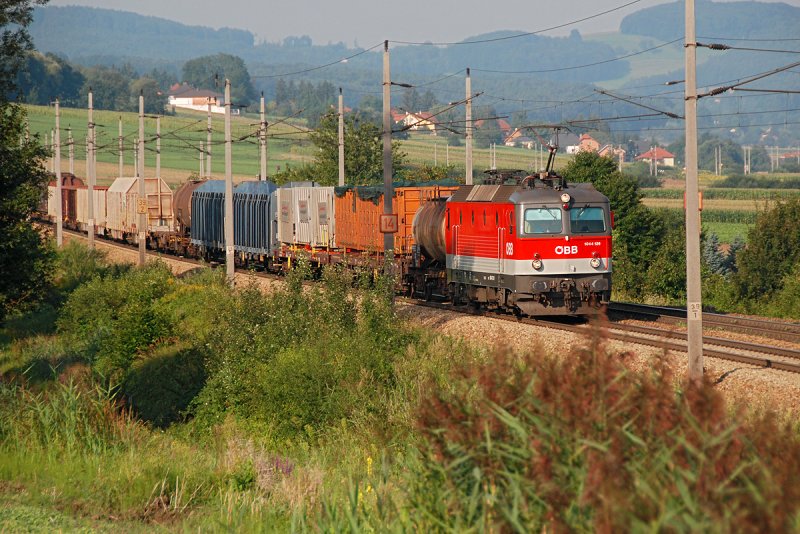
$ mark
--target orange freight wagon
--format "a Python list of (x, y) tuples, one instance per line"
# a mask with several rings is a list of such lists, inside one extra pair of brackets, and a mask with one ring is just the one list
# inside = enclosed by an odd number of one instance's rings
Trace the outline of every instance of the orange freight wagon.
[[(352, 250), (383, 253), (384, 249), (384, 236), (379, 230), (379, 218), (383, 211), (383, 186), (366, 186), (360, 187), (335, 188), (336, 239), (337, 247)], [(396, 187), (394, 191), (393, 204), (393, 212), (398, 215), (398, 232), (394, 234), (395, 254), (410, 254), (414, 243), (412, 231), (413, 220), (418, 208), (430, 199), (449, 197), (459, 186), (432, 185), (426, 186)]]

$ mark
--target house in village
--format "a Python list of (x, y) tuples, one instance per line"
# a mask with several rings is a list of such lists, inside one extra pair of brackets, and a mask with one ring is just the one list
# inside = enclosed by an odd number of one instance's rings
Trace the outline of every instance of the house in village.
[[(185, 83), (181, 84), (174, 84), (170, 89), (168, 93), (168, 105), (173, 111), (177, 108), (194, 110), (199, 111), (207, 111), (210, 103), (212, 113), (225, 114), (224, 101), (224, 96), (213, 91), (202, 89), (197, 89)], [(231, 113), (238, 114), (238, 108)]]
[(650, 163), (655, 159), (656, 163), (661, 166), (666, 166), (673, 167), (675, 164), (675, 155), (660, 147), (654, 147), (636, 157), (635, 160)]
[(581, 151), (594, 152), (598, 152), (600, 148), (600, 143), (588, 134), (582, 134), (577, 138), (577, 142), (572, 141), (572, 144), (566, 144), (566, 153), (570, 154), (574, 154)]
[(432, 114), (427, 112), (415, 112), (415, 113), (393, 109), (391, 112), (392, 120), (396, 123), (401, 124), (409, 130), (416, 131), (430, 131), (435, 134), (438, 127), (438, 123)]
[(606, 144), (598, 150), (598, 154), (602, 157), (608, 157), (617, 160), (625, 161), (626, 150), (620, 146), (621, 147), (615, 147), (610, 144)]
[(511, 131), (511, 133), (504, 137), (504, 145), (511, 147), (522, 147), (531, 150), (537, 145), (537, 141), (525, 135), (523, 130), (518, 128)]

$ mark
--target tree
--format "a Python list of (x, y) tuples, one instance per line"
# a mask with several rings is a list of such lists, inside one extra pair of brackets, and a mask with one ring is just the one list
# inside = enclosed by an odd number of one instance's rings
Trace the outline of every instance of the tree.
[(15, 92), (17, 76), (25, 61), (25, 53), (32, 48), (27, 29), (34, 4), (44, 4), (25, 0), (0, 2), (0, 27), (2, 38), (0, 70), (0, 192), (0, 282), (0, 322), (12, 311), (42, 296), (47, 287), (51, 272), (52, 252), (28, 219), (42, 198), (48, 178), (43, 163), (47, 153), (35, 136), (24, 142), (25, 110), (20, 106), (9, 102), (6, 96)]
[(0, 57), (0, 99), (5, 100), (9, 97), (11, 93), (16, 91), (16, 81), (18, 73), (23, 70), (27, 52), (34, 49), (27, 29), (32, 20), (33, 8), (37, 5), (44, 5), (48, 0), (4, 0), (0, 5)]
[(713, 274), (727, 274), (729, 268), (726, 255), (720, 249), (720, 245), (718, 237), (715, 233), (711, 232), (705, 236), (702, 251), (703, 260)]
[(800, 198), (795, 198), (778, 204), (773, 208), (758, 217), (755, 227), (749, 232), (746, 247), (737, 254), (736, 261), (737, 270), (733, 278), (734, 284), (741, 298), (751, 302), (769, 298), (771, 294), (780, 289), (784, 279), (800, 260)]
[(609, 198), (611, 209), (615, 211), (616, 220), (621, 221), (639, 205), (641, 196), (638, 185), (635, 179), (625, 176), (617, 170), (617, 161), (608, 157), (602, 157), (593, 152), (583, 151), (577, 153), (563, 170), (562, 175), (570, 182), (591, 182), (597, 190), (604, 194)]
[(144, 112), (150, 114), (163, 114), (167, 101), (166, 94), (160, 91), (157, 80), (147, 77), (143, 77), (133, 81), (130, 85), (130, 100), (129, 109), (133, 109), (138, 110), (138, 100), (140, 93), (144, 96)]
[[(381, 128), (371, 122), (359, 121), (357, 117), (350, 116), (345, 118), (344, 136), (345, 172), (347, 183), (351, 185), (364, 185), (381, 183), (383, 179)], [(323, 184), (329, 185), (338, 183), (338, 115), (332, 112), (323, 116), (317, 129), (310, 136), (312, 141), (319, 149), (313, 165), (315, 180)], [(404, 163), (405, 156), (400, 150), (398, 144), (392, 143), (393, 168), (396, 173)]]
[(21, 99), (30, 104), (49, 105), (56, 97), (66, 106), (76, 107), (82, 104), (80, 91), (84, 81), (84, 77), (81, 72), (64, 59), (50, 53), (43, 55), (36, 51), (31, 51), (27, 53), (26, 67), (17, 74), (17, 90)]
[(221, 53), (216, 55), (199, 57), (186, 62), (183, 67), (183, 81), (199, 89), (206, 89), (220, 92), (224, 91), (224, 82), (227, 78), (231, 83), (231, 101), (237, 105), (249, 105), (256, 97), (256, 93), (252, 85), (252, 81), (246, 65), (240, 57)]
[(81, 93), (85, 98), (91, 88), (93, 95), (93, 104), (96, 109), (102, 109), (119, 111), (124, 110), (138, 110), (138, 100), (136, 106), (131, 108), (130, 88), (131, 78), (119, 69), (99, 66), (90, 68), (85, 71), (85, 81)]

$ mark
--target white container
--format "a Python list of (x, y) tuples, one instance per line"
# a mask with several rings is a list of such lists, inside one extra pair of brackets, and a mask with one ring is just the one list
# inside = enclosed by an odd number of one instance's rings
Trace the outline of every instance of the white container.
[[(136, 243), (138, 231), (138, 215), (137, 211), (139, 186), (137, 178), (126, 178), (122, 177), (115, 180), (108, 190), (106, 202), (106, 228), (115, 239), (123, 239), (129, 236)], [(161, 178), (145, 178), (147, 225), (146, 232), (164, 232), (171, 231), (173, 226), (172, 192), (168, 185)]]
[(334, 187), (282, 187), (277, 190), (277, 205), (278, 239), (282, 244), (306, 246), (317, 248), (335, 248), (335, 238)]
[[(104, 234), (106, 223), (106, 195), (109, 187), (94, 187), (93, 189), (94, 207), (93, 205), (94, 215), (95, 233), (99, 235)], [(84, 186), (77, 189), (77, 221), (81, 230), (86, 231), (88, 227), (88, 187)]]

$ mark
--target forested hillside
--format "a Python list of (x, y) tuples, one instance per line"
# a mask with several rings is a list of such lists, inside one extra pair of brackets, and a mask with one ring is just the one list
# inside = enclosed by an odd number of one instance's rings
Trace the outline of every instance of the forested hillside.
[(74, 61), (90, 57), (116, 58), (117, 63), (124, 57), (176, 60), (185, 60), (202, 55), (223, 52), (237, 54), (240, 50), (253, 48), (254, 38), (251, 32), (226, 28), (215, 30), (206, 27), (190, 26), (164, 19), (115, 10), (73, 6), (62, 7), (45, 6), (36, 9), (30, 32), (39, 51), (46, 52), (55, 52)]
[[(783, 3), (741, 2), (715, 2), (701, 0), (696, 2), (695, 8), (698, 37), (757, 38), (775, 39), (780, 38), (797, 38), (800, 25), (800, 9)], [(684, 36), (684, 3), (680, 1), (646, 8), (625, 17), (621, 22), (620, 31), (625, 34), (648, 35), (665, 41)]]
[[(316, 47), (308, 37), (289, 37), (280, 42), (254, 43), (254, 35), (247, 31), (189, 26), (162, 19), (113, 10), (79, 7), (58, 7), (46, 6), (37, 9), (31, 33), (40, 51), (57, 53), (79, 63), (96, 62), (108, 65), (129, 62), (141, 70), (148, 70), (169, 63), (222, 52), (240, 56), (249, 64), (266, 63), (276, 65), (301, 67), (328, 63), (355, 54), (359, 49), (349, 49), (342, 43)], [(393, 48), (393, 71), (434, 74), (466, 67), (513, 71), (550, 70), (543, 77), (564, 81), (589, 82), (620, 77), (628, 72), (628, 64), (623, 61), (588, 69), (560, 71), (567, 63), (582, 64), (615, 58), (614, 48), (600, 43), (585, 43), (577, 31), (568, 37), (528, 36), (522, 39), (504, 40), (478, 46), (409, 46)], [(353, 58), (351, 62), (355, 68), (380, 68), (380, 54), (372, 53)], [(466, 41), (490, 39), (521, 33), (505, 31), (470, 37)], [(144, 66), (142, 58), (148, 58), (152, 63)]]

